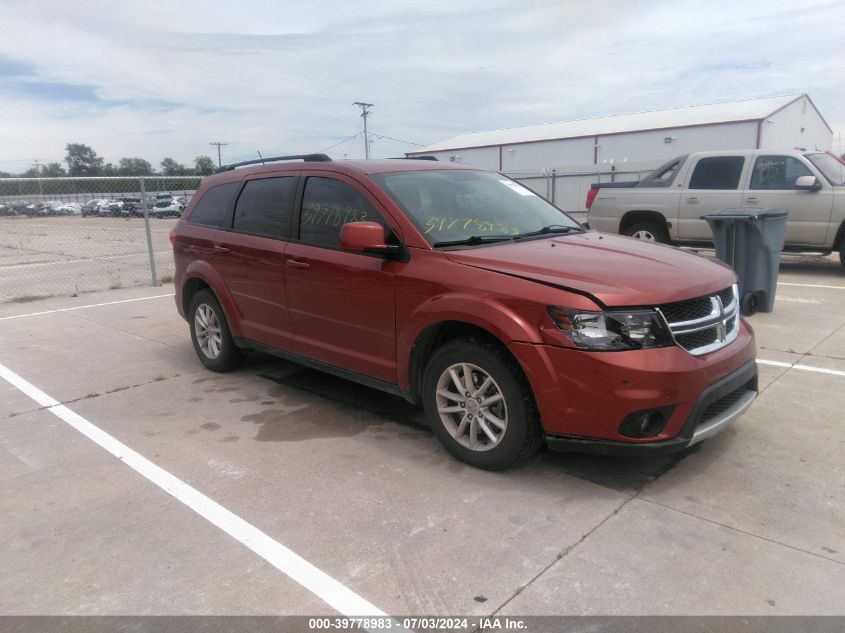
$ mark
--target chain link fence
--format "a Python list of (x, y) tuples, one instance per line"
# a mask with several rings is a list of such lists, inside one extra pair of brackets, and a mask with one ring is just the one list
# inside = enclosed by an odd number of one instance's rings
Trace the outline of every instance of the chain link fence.
[(655, 161), (626, 162), (618, 164), (598, 164), (520, 171), (504, 172), (508, 176), (521, 183), (565, 211), (572, 213), (577, 216), (586, 212), (585, 204), (587, 192), (593, 183), (629, 181), (638, 181), (644, 176), (658, 167), (665, 161)]
[(143, 285), (158, 285), (171, 281), (174, 269), (169, 233), (201, 181), (201, 177), (152, 177), (139, 178), (120, 177), (78, 178), (0, 178), (0, 302), (32, 300), (57, 295), (73, 295), (91, 291)]

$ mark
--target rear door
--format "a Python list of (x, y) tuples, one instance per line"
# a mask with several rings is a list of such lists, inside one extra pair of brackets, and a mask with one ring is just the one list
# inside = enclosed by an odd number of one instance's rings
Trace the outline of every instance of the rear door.
[(306, 173), (298, 218), (298, 240), (290, 242), (285, 253), (285, 276), (294, 350), (298, 354), (338, 367), (393, 383), (397, 382), (395, 328), (395, 273), (402, 264), (374, 255), (343, 251), (339, 246), (339, 234), (344, 223), (358, 221), (375, 221), (390, 229), (383, 210), (373, 196), (352, 179), (342, 175), (323, 172)]
[[(770, 154), (761, 154), (755, 159), (748, 188), (743, 193), (742, 206), (752, 208), (786, 208), (789, 213), (787, 220), (785, 240), (787, 244), (820, 246), (824, 244), (833, 208), (833, 190), (826, 181), (801, 159), (793, 156)], [(802, 176), (815, 176), (823, 188), (817, 191), (795, 190), (795, 180)]]
[(739, 185), (745, 164), (745, 157), (735, 156), (707, 156), (694, 159), (689, 168), (689, 178), (682, 193), (679, 207), (678, 228), (678, 238), (683, 241), (712, 241), (712, 232), (707, 223), (699, 218), (703, 215), (726, 209), (740, 207), (742, 197)]
[(291, 232), (293, 204), (297, 188), (298, 176), (294, 174), (277, 177), (258, 177), (247, 180), (238, 197), (228, 226), (216, 234), (215, 247), (218, 252), (217, 265), (237, 308), (243, 336), (263, 344), (282, 349), (290, 350), (292, 346), (284, 280), (284, 255)]

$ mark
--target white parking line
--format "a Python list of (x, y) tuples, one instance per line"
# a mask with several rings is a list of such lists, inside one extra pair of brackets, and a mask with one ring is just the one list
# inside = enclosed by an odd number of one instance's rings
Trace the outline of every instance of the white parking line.
[(71, 311), (103, 306), (131, 302), (168, 297), (173, 297), (174, 293), (150, 296), (100, 303), (64, 308), (50, 310), (11, 316), (0, 317), (0, 321), (29, 317), (48, 314)]
[(817, 288), (832, 289), (845, 290), (845, 286), (826, 285), (812, 284), (793, 283), (787, 282), (778, 282), (777, 285), (782, 286), (805, 287), (812, 288)]
[(260, 530), (192, 487), (155, 464), (36, 387), (0, 363), (0, 377), (124, 463), (151, 482), (251, 550), (296, 582), (311, 592), (344, 616), (387, 616), (384, 612), (283, 545)]
[(757, 359), (757, 363), (760, 364), (806, 371), (833, 375), (845, 377), (845, 371), (824, 368), (805, 365), (797, 363), (791, 363), (761, 359)]

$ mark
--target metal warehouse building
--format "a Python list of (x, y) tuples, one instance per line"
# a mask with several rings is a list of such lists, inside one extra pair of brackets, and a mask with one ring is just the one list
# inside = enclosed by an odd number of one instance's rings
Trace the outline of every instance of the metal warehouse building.
[(801, 94), (678, 108), (463, 134), (410, 152), (407, 156), (434, 155), (439, 159), (472, 164), (485, 168), (508, 172), (598, 164), (667, 160), (675, 156), (696, 151), (738, 149), (788, 149), (799, 147), (810, 149), (829, 150), (832, 145), (832, 130), (808, 96)]

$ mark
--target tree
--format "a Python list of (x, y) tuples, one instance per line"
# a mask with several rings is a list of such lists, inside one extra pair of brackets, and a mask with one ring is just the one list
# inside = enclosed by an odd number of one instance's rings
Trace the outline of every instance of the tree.
[(0, 171), (0, 178), (9, 178), (14, 176), (11, 173), (3, 171)]
[(44, 165), (41, 171), (41, 176), (46, 177), (59, 177), (66, 176), (67, 174), (63, 166), (58, 162), (51, 162)]
[(118, 175), (116, 167), (111, 163), (107, 163), (100, 169), (99, 174), (101, 176), (109, 176), (113, 177)]
[(215, 165), (212, 158), (205, 155), (195, 157), (195, 173), (202, 176), (211, 175), (215, 172)]
[(189, 172), (188, 168), (169, 157), (162, 160), (160, 164), (161, 168), (161, 174), (165, 176), (183, 176), (188, 174)]
[(71, 176), (97, 176), (102, 168), (104, 161), (102, 157), (98, 156), (90, 146), (79, 143), (70, 143), (66, 145), (66, 154), (65, 161), (68, 166), (68, 174)]
[(153, 170), (151, 165), (147, 160), (140, 158), (121, 158), (117, 167), (117, 172), (119, 175), (132, 176), (148, 176), (153, 174)]

